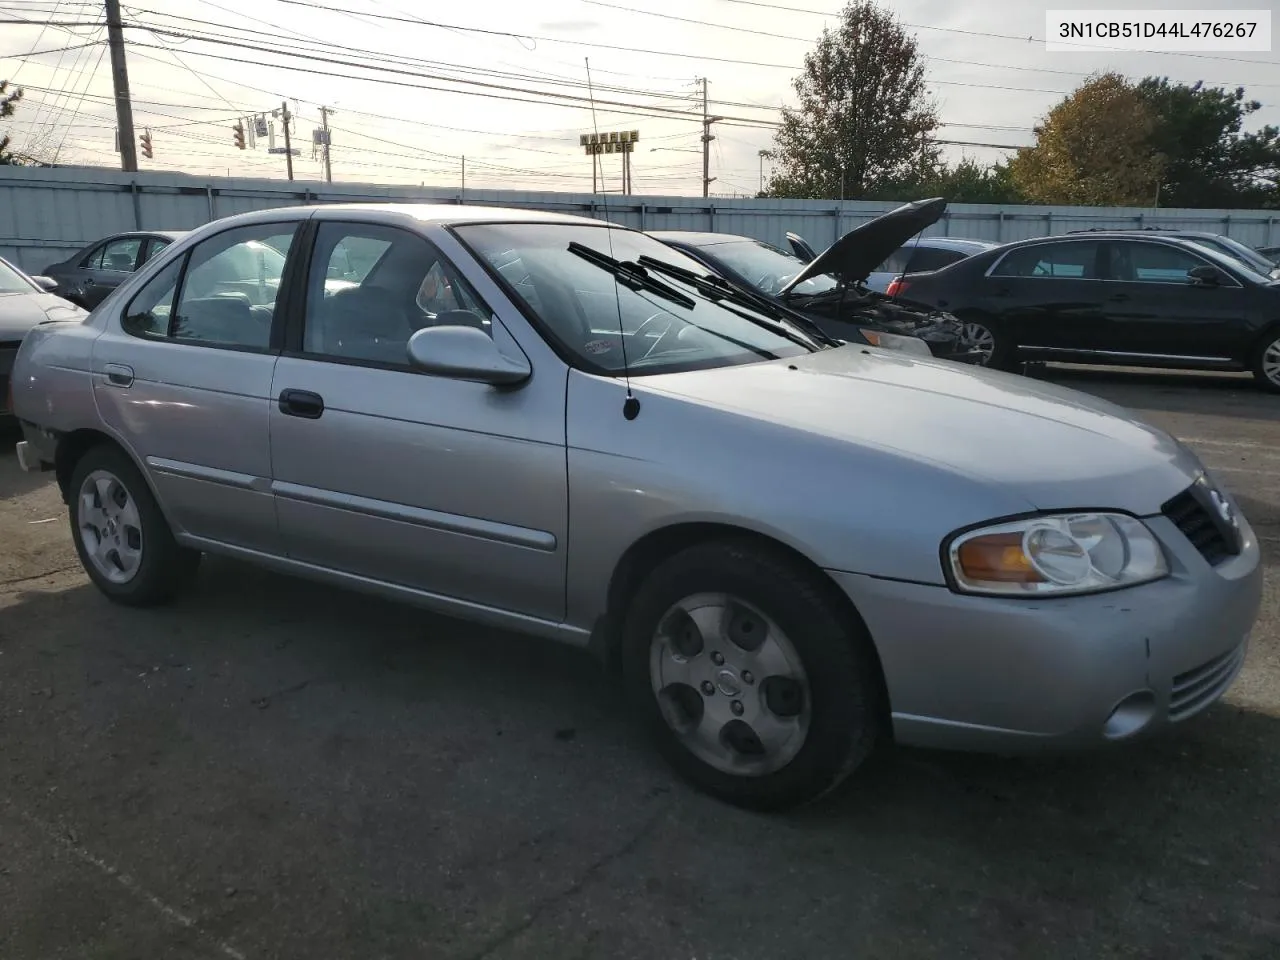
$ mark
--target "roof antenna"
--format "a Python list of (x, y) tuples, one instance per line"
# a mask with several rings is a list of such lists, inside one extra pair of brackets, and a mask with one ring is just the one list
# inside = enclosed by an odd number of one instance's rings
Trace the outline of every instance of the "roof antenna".
[[(640, 410), (640, 401), (633, 395), (630, 381), (626, 342), (621, 313), (620, 294), (616, 277), (615, 279), (615, 302), (617, 313), (619, 337), (622, 351), (623, 371), (626, 388), (626, 396), (623, 407), (624, 419), (635, 420)], [(584, 58), (586, 69), (589, 98), (595, 139), (599, 144), (599, 134), (589, 62), (589, 58)], [(602, 170), (601, 183), (601, 194), (606, 222), (606, 235), (608, 239), (610, 259), (615, 259), (612, 241), (612, 227), (609, 223), (609, 214), (607, 198), (607, 188), (604, 183)], [(592, 160), (593, 164), (597, 162), (594, 154)]]

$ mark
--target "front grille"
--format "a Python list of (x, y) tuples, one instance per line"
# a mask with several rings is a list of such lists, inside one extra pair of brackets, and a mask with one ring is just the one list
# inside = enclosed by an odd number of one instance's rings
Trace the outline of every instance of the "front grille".
[(1220, 697), (1233, 680), (1245, 657), (1246, 643), (1242, 642), (1238, 647), (1209, 661), (1194, 669), (1173, 677), (1169, 710), (1170, 720), (1175, 722), (1186, 719), (1204, 709)]
[(1240, 553), (1240, 540), (1238, 529), (1218, 512), (1212, 499), (1217, 493), (1202, 480), (1163, 504), (1161, 512), (1178, 527), (1211, 566), (1215, 566)]

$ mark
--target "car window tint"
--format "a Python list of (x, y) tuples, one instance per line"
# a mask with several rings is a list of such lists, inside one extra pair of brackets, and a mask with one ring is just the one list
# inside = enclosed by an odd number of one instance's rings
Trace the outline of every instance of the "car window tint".
[(1019, 248), (1009, 252), (993, 269), (991, 275), (999, 277), (1017, 277), (1098, 279), (1097, 268), (1098, 243), (1094, 241), (1074, 241), (1057, 244), (1038, 244)]
[(929, 247), (918, 247), (912, 253), (907, 272), (920, 272), (940, 269), (964, 258), (965, 254), (954, 250)]
[(185, 258), (180, 257), (165, 267), (142, 287), (138, 294), (130, 301), (121, 324), (125, 331), (136, 336), (149, 337), (168, 337), (174, 295)]
[(1151, 243), (1129, 242), (1116, 244), (1112, 262), (1115, 279), (1133, 282), (1166, 283), (1190, 283), (1189, 271), (1198, 266), (1204, 266), (1207, 262), (1187, 251), (1163, 244)]
[(120, 273), (128, 273), (134, 271), (144, 238), (120, 238), (105, 244), (101, 258), (100, 269)]
[(286, 260), (280, 250), (288, 250), (297, 225), (273, 223), (238, 228), (216, 235), (195, 246), (190, 252), (170, 333), (175, 339), (230, 346), (266, 348)]
[(896, 250), (877, 266), (872, 272), (900, 274), (906, 272), (907, 265), (911, 258), (911, 251), (903, 247)]
[[(318, 229), (308, 277), (303, 347), (306, 353), (408, 367), (407, 342), (415, 331), (433, 325), (469, 325), (492, 335), (492, 313), (446, 257), (426, 239), (403, 229), (370, 224), (324, 223)], [(345, 274), (352, 254), (362, 265)]]

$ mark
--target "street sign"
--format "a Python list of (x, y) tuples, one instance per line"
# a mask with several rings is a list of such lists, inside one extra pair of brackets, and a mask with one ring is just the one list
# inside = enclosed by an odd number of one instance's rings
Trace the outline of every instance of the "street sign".
[(268, 147), (268, 153), (282, 155), (289, 153), (294, 156), (300, 156), (301, 152), (299, 148), (292, 148), (290, 151), (283, 147)]

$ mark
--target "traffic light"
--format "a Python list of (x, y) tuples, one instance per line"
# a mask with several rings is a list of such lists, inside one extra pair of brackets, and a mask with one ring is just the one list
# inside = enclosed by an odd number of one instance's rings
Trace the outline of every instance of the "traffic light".
[(148, 128), (142, 135), (140, 139), (141, 149), (143, 156), (149, 159), (153, 157), (152, 137)]
[(246, 149), (245, 136), (245, 129), (242, 121), (238, 121), (233, 128), (234, 134), (234, 142), (236, 147), (242, 150)]

